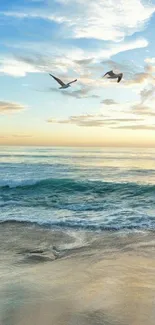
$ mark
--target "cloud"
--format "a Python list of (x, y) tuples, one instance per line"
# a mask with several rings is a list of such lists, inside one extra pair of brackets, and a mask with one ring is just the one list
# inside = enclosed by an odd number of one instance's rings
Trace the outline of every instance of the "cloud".
[[(32, 18), (32, 19), (39, 18), (53, 21), (66, 27), (68, 37), (79, 38), (91, 38), (109, 41), (118, 41), (122, 40), (127, 36), (132, 35), (137, 32), (142, 31), (153, 14), (155, 10), (155, 6), (147, 1), (135, 0), (125, 1), (122, 6), (122, 0), (113, 0), (109, 1), (95, 0), (97, 1), (89, 0), (84, 1), (78, 0), (74, 1), (70, 0), (55, 1), (51, 0), (40, 10), (35, 7), (35, 13), (32, 9), (28, 11), (0, 12), (1, 14), (9, 17), (11, 16), (19, 19)], [(56, 1), (60, 5), (54, 6)], [(132, 11), (134, 7), (136, 10)]]
[(107, 105), (114, 105), (118, 103), (116, 102), (112, 99), (105, 99), (100, 102), (101, 103)]
[(77, 90), (70, 92), (65, 90), (61, 90), (61, 92), (59, 89), (52, 87), (49, 88), (44, 90), (39, 90), (35, 89), (36, 91), (41, 92), (54, 92), (59, 94), (63, 96), (77, 98), (77, 99), (86, 98), (97, 98), (101, 97), (95, 94), (89, 94), (89, 93), (92, 89), (92, 87), (84, 87), (78, 90)]
[(68, 92), (62, 91), (61, 93), (63, 96), (72, 97), (79, 99), (84, 98), (99, 98), (99, 96), (94, 94), (90, 95), (87, 94), (92, 90), (89, 88), (84, 88), (82, 89), (70, 92)]
[[(61, 72), (65, 73), (69, 70), (67, 69), (74, 68), (75, 72), (76, 71), (76, 66), (72, 61), (72, 60), (68, 58), (64, 55), (60, 56), (60, 49), (58, 55), (57, 52), (52, 55), (30, 54), (26, 56), (27, 55), (18, 55), (11, 57), (0, 58), (0, 72), (14, 76), (24, 76), (28, 73), (48, 73), (51, 71), (56, 71), (60, 70)], [(77, 69), (78, 72), (80, 70), (78, 69)]]
[(73, 61), (76, 62), (74, 63), (81, 65), (87, 65), (91, 63), (92, 63), (93, 59), (92, 58), (88, 59), (90, 58), (86, 59), (82, 59), (78, 60), (78, 59)]
[(13, 134), (12, 137), (17, 138), (30, 138), (34, 136), (32, 135), (28, 135), (24, 134), (26, 135), (22, 134)]
[(152, 97), (155, 93), (155, 86), (151, 86), (151, 87), (147, 89), (145, 87), (140, 93), (141, 99), (141, 103), (143, 103), (149, 99), (152, 98)]
[(143, 38), (139, 38), (131, 41), (126, 42), (122, 42), (115, 44), (113, 44), (109, 45), (107, 49), (101, 50), (95, 55), (95, 51), (94, 54), (94, 59), (96, 56), (96, 59), (107, 59), (119, 53), (135, 49), (147, 47), (148, 46), (148, 42), (147, 40)]
[(155, 117), (155, 112), (154, 112), (150, 110), (146, 111), (145, 110), (143, 111), (135, 111), (135, 114), (138, 115), (142, 116)]
[(32, 54), (28, 56), (16, 56), (16, 58), (15, 58), (18, 62), (23, 63), (29, 66), (33, 66), (32, 67), (35, 72), (45, 72), (49, 73), (52, 70), (57, 71), (58, 69), (62, 71), (60, 72), (65, 72), (74, 65), (72, 62), (65, 54), (61, 56), (60, 54), (61, 50), (62, 49), (59, 49), (59, 53), (57, 53), (57, 49), (55, 49), (55, 53), (53, 53), (50, 57), (50, 55)]
[[(51, 55), (30, 54), (26, 56), (27, 55), (20, 56), (18, 55), (11, 57), (0, 58), (0, 73), (7, 74), (16, 77), (23, 77), (27, 75), (25, 74), (32, 73), (48, 73), (52, 71), (61, 73), (65, 73), (70, 69), (75, 72), (79, 74), (82, 74), (85, 70), (77, 64), (73, 62), (72, 58), (67, 57), (63, 52), (64, 51), (63, 49), (59, 49), (59, 53), (58, 55), (57, 50)], [(75, 50), (74, 55), (79, 55), (77, 50)], [(43, 43), (42, 46), (44, 46)]]
[(16, 77), (21, 76), (19, 77), (23, 77), (28, 73), (34, 73), (39, 72), (41, 71), (35, 68), (34, 65), (25, 62), (17, 59), (5, 58), (0, 58), (0, 73), (1, 73), (9, 75)]
[[(57, 72), (61, 72), (65, 73), (71, 70), (81, 76), (87, 75), (89, 80), (94, 69), (91, 64), (98, 63), (102, 60), (110, 60), (106, 63), (116, 66), (115, 62), (108, 59), (112, 56), (121, 52), (143, 47), (146, 47), (148, 44), (147, 40), (141, 38), (128, 42), (122, 42), (119, 44), (107, 44), (103, 49), (99, 48), (95, 49), (88, 49), (88, 48), (84, 50), (80, 48), (70, 46), (66, 47), (62, 45), (58, 46), (53, 46), (50, 44), (39, 43), (39, 47), (38, 49), (40, 52), (40, 48), (45, 47), (47, 52), (48, 50), (51, 54), (46, 55), (36, 54), (22, 55), (18, 55), (11, 57), (0, 57), (0, 72), (6, 74), (16, 77), (18, 76), (23, 77), (28, 73), (47, 73), (51, 71)], [(37, 45), (32, 44), (32, 50), (29, 42), (28, 44), (28, 49), (32, 53), (36, 51)], [(125, 74), (125, 66), (129, 73), (129, 66), (126, 65), (121, 65), (117, 63), (117, 67), (123, 68)], [(26, 44), (21, 43), (21, 50), (26, 50)], [(133, 65), (130, 62), (130, 70)], [(20, 45), (18, 42), (18, 46), (20, 49)], [(95, 69), (98, 69), (97, 64)]]
[(139, 72), (141, 73), (135, 73), (132, 79), (128, 80), (127, 80), (123, 83), (127, 85), (127, 86), (139, 84), (139, 85), (145, 83), (143, 82), (147, 82), (149, 78), (150, 80), (151, 78), (151, 77), (149, 73), (143, 72)]
[(151, 58), (147, 58), (146, 57), (145, 62), (151, 64), (155, 64), (155, 57)]
[[(119, 83), (119, 88), (131, 88), (132, 86), (136, 86), (135, 90), (137, 90), (137, 87), (140, 88), (152, 85), (152, 84), (155, 85), (155, 78), (153, 75), (153, 67), (149, 65), (148, 64), (144, 66), (143, 71), (138, 71), (143, 67), (134, 64), (132, 61), (126, 61), (122, 63), (119, 63), (113, 60), (106, 60), (102, 61), (103, 66), (108, 64), (109, 68), (106, 67), (106, 71), (104, 67), (104, 73), (102, 73), (102, 77), (103, 76), (105, 72), (112, 69), (115, 72), (122, 72), (123, 74), (123, 78), (120, 84)], [(90, 85), (94, 83), (94, 85), (98, 87), (103, 85), (107, 87), (111, 86), (113, 82), (116, 83), (116, 81), (114, 80), (110, 80), (103, 78), (100, 77), (94, 81), (92, 77), (92, 74), (83, 80), (82, 81), (82, 77), (80, 78), (83, 83), (88, 84)], [(90, 67), (90, 70), (102, 71), (102, 67), (96, 64), (96, 65)]]
[[(155, 67), (150, 65), (151, 64), (145, 64), (143, 69), (145, 70), (142, 72), (135, 72), (131, 70), (130, 76), (130, 80), (128, 77), (128, 73), (125, 75), (127, 76), (126, 80), (123, 80), (123, 86), (130, 87), (134, 85), (137, 86), (142, 86), (146, 85), (150, 87), (150, 89), (153, 89), (154, 86), (152, 85), (155, 85), (155, 76), (154, 78)], [(137, 67), (138, 69), (140, 68), (138, 67)], [(150, 93), (151, 95), (151, 92)]]
[(15, 112), (21, 111), (21, 110), (25, 109), (25, 106), (17, 103), (4, 101), (0, 101), (0, 113), (5, 114)]
[(86, 114), (88, 115), (71, 116), (67, 119), (59, 119), (61, 120), (55, 119), (48, 119), (47, 121), (48, 123), (65, 124), (72, 124), (77, 126), (88, 127), (101, 127), (105, 126), (107, 127), (111, 127), (111, 125), (115, 125), (122, 122), (135, 122), (140, 121), (143, 119), (133, 118), (113, 118), (107, 117), (102, 114), (95, 114), (97, 115), (90, 114)]
[[(56, 44), (40, 42), (34, 44), (34, 42), (18, 42), (18, 44), (12, 44), (12, 46), (33, 52), (40, 51), (43, 47), (48, 55), (36, 55), (9, 57), (0, 58), (0, 72), (9, 75), (23, 77), (28, 73), (34, 73), (61, 72), (66, 73), (72, 71), (77, 73), (84, 85), (93, 84), (92, 72), (95, 71), (93, 64), (104, 60), (109, 60), (108, 64), (116, 68), (123, 70), (124, 76), (131, 76), (131, 67), (133, 71), (134, 65), (132, 61), (132, 63), (119, 64), (109, 59), (113, 56), (119, 53), (148, 46), (148, 41), (144, 38), (140, 37), (130, 41), (124, 41), (125, 37), (143, 29), (155, 10), (155, 6), (149, 4), (145, 1), (137, 0), (132, 0), (122, 5), (122, 0), (117, 0), (117, 5), (115, 0), (107, 1), (95, 0), (86, 0), (84, 4), (79, 0), (72, 1), (68, 0), (64, 1), (49, 0), (42, 3), (42, 6), (36, 5), (30, 9), (27, 5), (26, 8), (18, 6), (18, 11), (15, 6), (13, 11), (0, 11), (1, 15), (18, 19), (35, 19), (39, 18), (58, 23), (62, 27), (61, 34), (62, 42), (57, 46)], [(91, 46), (84, 49), (75, 46), (76, 42), (65, 45), (66, 38), (94, 38), (99, 40), (96, 47)], [(146, 70), (146, 75), (135, 75), (133, 82), (124, 83), (124, 85), (129, 86), (129, 84), (138, 83), (148, 77)], [(136, 13), (133, 15), (133, 8), (136, 8)], [(103, 44), (102, 40), (108, 41)], [(98, 68), (96, 64), (96, 72)]]
[(140, 104), (136, 104), (131, 107), (132, 109), (132, 111), (134, 114), (144, 116), (144, 115), (149, 117), (150, 116), (155, 117), (155, 111), (151, 111), (153, 110), (148, 106), (145, 106), (139, 103)]
[(150, 64), (146, 64), (144, 68), (147, 73), (154, 74), (155, 72), (155, 66), (154, 66)]
[(99, 63), (99, 61), (104, 61), (101, 63), (106, 64), (104, 63), (109, 64), (112, 68), (122, 70), (127, 69), (128, 73), (131, 71), (131, 66), (133, 70), (133, 66), (134, 66), (133, 62), (122, 64), (114, 62), (113, 60), (110, 60), (111, 57), (119, 53), (123, 52), (140, 48), (144, 48), (148, 46), (148, 41), (144, 38), (140, 37), (142, 38), (138, 38), (131, 41), (122, 41), (119, 43), (112, 43), (104, 44), (104, 49), (100, 48), (92, 49), (87, 49), (84, 51), (80, 53), (81, 58), (79, 59), (74, 60), (75, 63), (82, 66), (87, 65), (94, 63)]
[(132, 61), (134, 60), (124, 60), (124, 61), (120, 63), (121, 62), (117, 62), (111, 59), (102, 61), (102, 62), (103, 65), (108, 64), (111, 70), (112, 69), (120, 71), (123, 71), (124, 74), (125, 72), (129, 74), (132, 72), (133, 73), (131, 74), (136, 73), (137, 69), (137, 64), (136, 66), (134, 62)]
[[(61, 16), (54, 15), (46, 13), (42, 13), (38, 11), (38, 13), (33, 12), (29, 12), (13, 11), (2, 11), (1, 10), (0, 15), (3, 15), (7, 17), (11, 17), (21, 19), (27, 19), (25, 18), (32, 19), (36, 19), (40, 18), (41, 19), (48, 20), (56, 22), (60, 24), (65, 23), (63, 22), (67, 23), (67, 21), (65, 17)], [(68, 22), (69, 24), (69, 19)]]
[(145, 106), (140, 103), (137, 103), (133, 105), (132, 106), (131, 108), (137, 112), (138, 111), (142, 111), (143, 112), (144, 111), (148, 111), (150, 108), (147, 106)]
[[(77, 1), (71, 6), (72, 2), (71, 0), (65, 2), (68, 12), (66, 16), (69, 20), (70, 25), (72, 23), (73, 32), (75, 37), (80, 38), (82, 37), (87, 38), (94, 38), (98, 39), (120, 41), (126, 36), (134, 33), (143, 29), (147, 21), (151, 16), (154, 13), (155, 7), (147, 4), (149, 3), (143, 1), (143, 3), (139, 0), (131, 0), (129, 4), (129, 2), (124, 2), (122, 7), (122, 1), (120, 0), (115, 1), (115, 0), (108, 1), (104, 1), (99, 0), (95, 1), (89, 0), (85, 1), (85, 6), (81, 0)], [(72, 6), (72, 16), (70, 16), (70, 12), (69, 7)], [(137, 8), (135, 14), (133, 14), (133, 8)]]
[(125, 126), (115, 126), (111, 128), (116, 129), (124, 129), (139, 130), (155, 130), (155, 126), (151, 125), (127, 125)]

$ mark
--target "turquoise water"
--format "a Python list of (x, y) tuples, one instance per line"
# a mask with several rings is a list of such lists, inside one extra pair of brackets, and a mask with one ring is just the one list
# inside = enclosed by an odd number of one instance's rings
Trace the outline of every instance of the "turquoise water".
[(19, 147), (0, 147), (0, 222), (15, 221), (36, 223), (48, 227), (54, 227), (96, 230), (114, 230), (155, 229), (155, 149), (143, 149), (83, 148)]

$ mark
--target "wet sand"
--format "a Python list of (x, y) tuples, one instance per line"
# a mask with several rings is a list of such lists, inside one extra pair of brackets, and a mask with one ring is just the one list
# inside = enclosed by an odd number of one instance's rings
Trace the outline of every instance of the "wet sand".
[(66, 231), (43, 229), (39, 226), (16, 223), (0, 224), (0, 325), (7, 325), (87, 325), (93, 325), (97, 324), (112, 325), (116, 324), (125, 325), (154, 325), (155, 321), (155, 232), (137, 232), (129, 234), (104, 232), (99, 233), (79, 231)]

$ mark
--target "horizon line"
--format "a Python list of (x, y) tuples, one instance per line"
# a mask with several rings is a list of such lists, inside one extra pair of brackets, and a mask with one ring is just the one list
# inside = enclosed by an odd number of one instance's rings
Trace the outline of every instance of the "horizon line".
[(126, 145), (128, 146), (122, 145), (50, 145), (32, 144), (0, 144), (0, 147), (50, 147), (71, 148), (135, 148), (133, 149), (140, 148), (145, 148), (143, 149), (150, 148), (155, 148), (155, 145), (149, 146), (141, 145), (143, 146), (137, 145), (136, 146), (130, 145)]

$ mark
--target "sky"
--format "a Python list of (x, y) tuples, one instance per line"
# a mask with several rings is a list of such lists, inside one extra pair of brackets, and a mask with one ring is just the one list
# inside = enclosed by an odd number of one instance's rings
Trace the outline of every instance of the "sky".
[[(155, 17), (155, 0), (51, 0), (1, 0), (0, 13), (0, 145), (7, 145), (80, 146), (155, 147), (155, 39), (154, 35)], [(77, 82), (73, 83), (70, 88), (64, 90), (59, 89), (60, 85), (51, 77), (49, 72), (67, 82), (77, 78)], [(102, 76), (109, 70), (124, 73), (120, 84), (115, 81)]]

